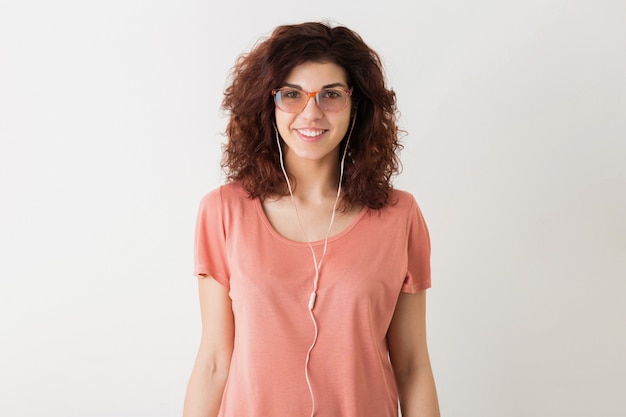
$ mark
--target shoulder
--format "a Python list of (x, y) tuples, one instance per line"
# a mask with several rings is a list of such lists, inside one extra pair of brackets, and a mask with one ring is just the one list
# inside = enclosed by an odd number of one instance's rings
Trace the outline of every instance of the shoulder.
[(238, 182), (231, 182), (215, 188), (204, 195), (201, 200), (201, 206), (206, 207), (213, 207), (213, 208), (226, 205), (227, 206), (243, 202), (245, 200), (249, 200), (247, 195), (241, 184)]
[(420, 207), (416, 199), (413, 194), (407, 191), (393, 188), (390, 194), (389, 203), (381, 209), (381, 215), (384, 217), (390, 217), (399, 222), (404, 222), (408, 225), (416, 222), (419, 223), (424, 223), (424, 218)]
[(223, 216), (225, 219), (241, 217), (256, 209), (254, 199), (250, 199), (247, 193), (239, 182), (232, 182), (220, 186), (210, 191), (202, 197), (200, 204), (200, 212), (206, 215), (214, 215)]
[(415, 213), (419, 212), (416, 200), (410, 192), (393, 188), (390, 192), (388, 202), (386, 205), (379, 209), (375, 210), (370, 210), (370, 217), (388, 225), (396, 225), (399, 227), (408, 223), (409, 223), (411, 218), (415, 217)]
[(393, 211), (401, 211), (405, 212), (414, 210), (417, 205), (416, 199), (413, 194), (407, 191), (393, 188), (390, 194), (389, 203), (385, 207), (390, 209)]

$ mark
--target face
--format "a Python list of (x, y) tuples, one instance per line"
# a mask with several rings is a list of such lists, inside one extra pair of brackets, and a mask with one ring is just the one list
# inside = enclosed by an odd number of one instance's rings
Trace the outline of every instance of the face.
[[(336, 163), (339, 151), (339, 145), (346, 133), (350, 124), (351, 104), (351, 98), (342, 110), (334, 112), (324, 111), (317, 105), (315, 97), (311, 97), (302, 111), (298, 113), (288, 113), (276, 107), (276, 123), (278, 130), (286, 145), (285, 150), (286, 161), (290, 164), (308, 161), (315, 161)], [(306, 62), (294, 68), (288, 76), (282, 86), (296, 87), (306, 92), (313, 92), (330, 87), (349, 89), (345, 70), (339, 65), (331, 63)]]

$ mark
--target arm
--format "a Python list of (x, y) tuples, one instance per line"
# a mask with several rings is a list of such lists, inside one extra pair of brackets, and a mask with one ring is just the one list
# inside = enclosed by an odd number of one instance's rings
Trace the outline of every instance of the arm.
[(231, 301), (226, 288), (210, 277), (198, 279), (201, 315), (202, 319), (202, 335), (199, 349), (187, 389), (184, 404), (183, 417), (213, 417), (217, 416), (228, 374), (233, 347), (234, 331), (234, 321), (232, 312)]
[(393, 368), (399, 395), (402, 417), (439, 417), (440, 415), (435, 384), (432, 372), (426, 340), (425, 309), (426, 299), (426, 291), (421, 291), (415, 294), (405, 293), (400, 294), (387, 336), (391, 363)]

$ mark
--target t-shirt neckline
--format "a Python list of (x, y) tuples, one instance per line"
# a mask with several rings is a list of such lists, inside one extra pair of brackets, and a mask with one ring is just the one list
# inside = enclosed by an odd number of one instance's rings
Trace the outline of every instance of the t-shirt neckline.
[[(266, 213), (263, 209), (262, 204), (259, 198), (255, 198), (254, 201), (258, 213), (263, 223), (272, 236), (283, 243), (296, 246), (306, 246), (309, 244), (305, 241), (297, 241), (289, 239), (282, 235), (276, 230), (267, 217)], [(355, 218), (342, 230), (337, 234), (329, 236), (328, 243), (338, 240), (348, 234), (360, 221), (364, 217), (368, 210), (367, 206), (363, 206)], [(325, 239), (319, 239), (321, 240), (310, 241), (311, 245), (316, 246), (324, 244)]]

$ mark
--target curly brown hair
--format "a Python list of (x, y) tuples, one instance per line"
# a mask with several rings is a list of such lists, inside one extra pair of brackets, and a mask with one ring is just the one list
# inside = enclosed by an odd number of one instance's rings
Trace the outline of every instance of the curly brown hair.
[[(281, 168), (274, 130), (275, 106), (271, 93), (272, 89), (279, 88), (294, 67), (306, 62), (335, 63), (346, 70), (349, 85), (352, 89), (353, 111), (358, 113), (350, 142), (349, 154), (345, 164), (342, 207), (349, 207), (355, 204), (361, 204), (372, 209), (379, 209), (390, 202), (391, 180), (400, 170), (399, 152), (401, 147), (396, 119), (397, 110), (395, 93), (386, 87), (382, 63), (377, 53), (367, 46), (358, 34), (344, 26), (332, 27), (324, 23), (310, 22), (276, 27), (270, 37), (257, 44), (250, 52), (239, 57), (232, 71), (232, 83), (226, 89), (222, 106), (230, 115), (226, 131), (228, 140), (224, 147), (222, 166), (229, 181), (241, 181), (250, 198), (264, 198), (288, 194)], [(340, 144), (342, 151), (346, 141), (345, 136)]]

